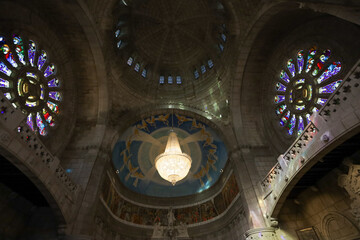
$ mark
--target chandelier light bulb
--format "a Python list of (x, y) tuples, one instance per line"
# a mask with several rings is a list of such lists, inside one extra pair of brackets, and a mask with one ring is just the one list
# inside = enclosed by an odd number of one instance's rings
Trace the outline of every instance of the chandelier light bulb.
[(156, 157), (155, 162), (155, 166), (161, 177), (166, 180), (170, 182), (174, 185), (179, 181), (186, 177), (191, 167), (192, 160), (190, 156), (182, 152), (180, 146), (177, 136), (175, 132), (171, 131), (169, 135), (166, 147), (164, 152)]

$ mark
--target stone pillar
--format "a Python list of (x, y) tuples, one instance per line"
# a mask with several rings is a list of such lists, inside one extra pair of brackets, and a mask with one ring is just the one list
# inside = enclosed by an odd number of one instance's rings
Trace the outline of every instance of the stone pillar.
[(276, 240), (278, 239), (275, 232), (275, 228), (269, 227), (265, 228), (257, 228), (251, 229), (245, 232), (245, 234), (246, 240)]

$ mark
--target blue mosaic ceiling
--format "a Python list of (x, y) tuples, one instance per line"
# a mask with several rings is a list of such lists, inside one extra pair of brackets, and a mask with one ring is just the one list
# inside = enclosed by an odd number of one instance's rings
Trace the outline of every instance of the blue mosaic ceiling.
[[(120, 181), (128, 188), (135, 192), (149, 196), (164, 197), (176, 197), (190, 195), (202, 192), (212, 186), (218, 179), (227, 161), (227, 152), (224, 143), (208, 125), (191, 117), (175, 114), (164, 114), (162, 115), (156, 115), (140, 120), (127, 129), (114, 145), (112, 158), (113, 163)], [(173, 126), (173, 131), (177, 134), (183, 152), (191, 156), (192, 160), (192, 166), (187, 177), (180, 181), (174, 186), (169, 182), (161, 178), (155, 168), (154, 161), (157, 156), (164, 152), (169, 133)]]

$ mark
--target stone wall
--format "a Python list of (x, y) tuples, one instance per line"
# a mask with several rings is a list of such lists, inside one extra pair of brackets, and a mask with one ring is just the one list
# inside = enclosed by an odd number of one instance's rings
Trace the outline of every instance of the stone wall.
[(311, 187), (302, 192), (296, 199), (288, 199), (285, 203), (279, 215), (279, 224), (280, 230), (278, 233), (279, 237), (282, 236), (286, 239), (308, 239), (304, 236), (312, 231), (317, 235), (318, 239), (354, 239), (360, 236), (359, 228), (355, 224), (354, 219), (351, 213), (351, 201), (348, 195), (344, 189), (338, 186), (338, 178), (341, 173), (338, 169), (334, 169)]

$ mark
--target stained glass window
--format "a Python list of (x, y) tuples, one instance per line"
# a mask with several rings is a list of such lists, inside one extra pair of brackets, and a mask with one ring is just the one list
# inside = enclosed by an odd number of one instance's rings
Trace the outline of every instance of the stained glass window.
[(127, 61), (127, 63), (130, 67), (133, 63), (134, 59), (131, 57), (129, 57)]
[(10, 76), (12, 72), (3, 62), (0, 62), (0, 71), (8, 76)]
[(295, 65), (293, 64), (293, 60), (291, 59), (289, 59), (287, 63), (287, 67), (292, 77), (296, 76), (295, 75)]
[(198, 71), (196, 70), (195, 69), (194, 74), (195, 79), (198, 79), (199, 77), (200, 76)]
[(159, 81), (160, 84), (164, 84), (165, 82), (165, 77), (164, 76), (160, 76)]
[[(329, 62), (331, 51), (330, 49), (321, 50), (317, 51), (317, 47), (313, 46), (308, 50), (304, 49), (297, 52), (296, 59), (296, 64), (292, 59), (288, 59), (283, 69), (281, 69), (279, 74), (281, 81), (275, 83), (275, 91), (274, 98), (275, 112), (278, 117), (279, 124), (284, 127), (288, 135), (300, 135), (305, 128), (305, 118), (308, 125), (310, 121), (310, 117), (313, 112), (317, 112), (326, 102), (330, 95), (341, 84), (342, 80), (337, 78), (337, 76), (341, 70), (341, 62)], [(304, 53), (307, 53), (306, 63)]]
[(8, 81), (4, 79), (0, 78), (0, 87), (7, 88), (9, 88), (10, 84), (9, 86), (9, 81)]
[(137, 73), (138, 72), (140, 71), (140, 64), (138, 63), (136, 63), (134, 69)]
[(116, 29), (115, 36), (116, 38), (120, 36), (121, 30), (119, 28), (117, 31)]
[(9, 46), (6, 42), (4, 37), (0, 36), (0, 49), (3, 53), (4, 55), (6, 60), (15, 68), (19, 67), (18, 66), (11, 51)]
[(282, 70), (280, 74), (280, 78), (286, 82), (288, 83), (290, 80), (290, 79), (287, 73), (283, 70)]
[(36, 119), (36, 123), (39, 130), (40, 135), (45, 136), (47, 133), (45, 125), (39, 112), (37, 112)]
[(176, 76), (176, 82), (177, 84), (181, 84), (182, 82), (181, 76)]
[(206, 69), (205, 65), (201, 65), (200, 70), (201, 68), (201, 72), (203, 75), (206, 71)]
[(53, 74), (55, 70), (55, 66), (52, 64), (50, 64), (46, 69), (44, 73), (44, 76), (47, 77), (48, 77)]
[(45, 51), (42, 51), (40, 56), (39, 57), (38, 62), (37, 66), (38, 64), (38, 69), (41, 70), (46, 61), (47, 57), (47, 55)]
[(211, 69), (214, 65), (212, 60), (210, 58), (208, 61), (208, 67)]
[(122, 40), (119, 40), (117, 43), (117, 48), (120, 48), (122, 44)]
[(31, 40), (29, 40), (28, 56), (30, 65), (33, 67), (34, 66), (34, 62), (36, 50), (36, 46), (35, 42), (34, 42)]
[(173, 77), (172, 76), (168, 76), (168, 84), (173, 84)]
[(323, 87), (319, 88), (319, 93), (333, 93), (340, 84), (341, 84), (342, 80), (338, 80)]
[(145, 69), (143, 69), (142, 74), (141, 73), (142, 77), (146, 78), (147, 74), (147, 70)]
[(298, 73), (300, 74), (302, 72), (304, 65), (304, 59), (303, 52), (305, 51), (301, 50), (300, 50), (297, 55), (297, 59)]
[(15, 34), (13, 36), (13, 42), (15, 46), (15, 50), (18, 56), (19, 61), (24, 65), (26, 64), (25, 59), (25, 54), (24, 49), (23, 42), (20, 36)]
[(59, 87), (60, 85), (60, 83), (58, 79), (56, 78), (53, 79), (48, 82), (48, 87)]
[(226, 35), (223, 33), (221, 33), (221, 38), (225, 43), (226, 39)]
[(56, 65), (48, 63), (49, 58), (45, 50), (39, 49), (34, 41), (24, 38), (16, 34), (9, 36), (10, 44), (5, 42), (5, 37), (2, 37), (0, 43), (1, 49), (4, 54), (4, 62), (0, 62), (0, 87), (3, 89), (5, 97), (9, 100), (14, 108), (20, 108), (27, 116), (26, 123), (32, 131), (36, 132), (43, 136), (47, 135), (51, 127), (55, 126), (57, 115), (60, 111), (60, 106), (62, 98), (61, 85), (57, 75)]
[(223, 52), (224, 49), (224, 45), (220, 43), (218, 45), (221, 52)]

